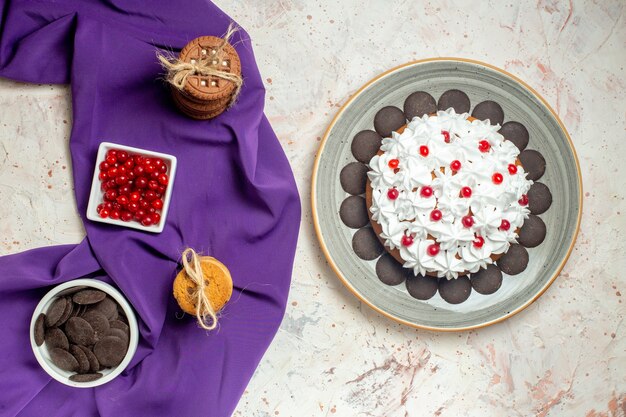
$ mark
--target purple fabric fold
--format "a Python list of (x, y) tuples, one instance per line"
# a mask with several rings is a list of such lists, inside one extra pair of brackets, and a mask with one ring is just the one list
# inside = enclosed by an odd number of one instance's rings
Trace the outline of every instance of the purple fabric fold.
[[(263, 112), (265, 92), (246, 32), (235, 33), (233, 42), (241, 58), (244, 86), (236, 106), (212, 121), (193, 121), (175, 110), (154, 54), (165, 48), (178, 51), (190, 40), (201, 35), (223, 35), (231, 19), (207, 1), (187, 1), (184, 5), (166, 0), (48, 1), (0, 0), (0, 76), (27, 82), (72, 84), (73, 124), (70, 142), (77, 205), (88, 235), (81, 244), (42, 248), (0, 258), (0, 389), (0, 416), (229, 416), (278, 328), (286, 305), (300, 219), (300, 202), (290, 166)], [(86, 275), (115, 284), (131, 302), (138, 316), (141, 335), (138, 350), (128, 369), (117, 379), (96, 389), (73, 389), (50, 379), (37, 363), (29, 346), (29, 321), (37, 302), (53, 285)], [(103, 140), (176, 155), (178, 167), (165, 230), (159, 235), (88, 221), (85, 215), (98, 146)], [(222, 313), (218, 330), (208, 333), (198, 328), (192, 317), (182, 318), (171, 292), (181, 252), (187, 246), (220, 259), (230, 269), (236, 289)]]

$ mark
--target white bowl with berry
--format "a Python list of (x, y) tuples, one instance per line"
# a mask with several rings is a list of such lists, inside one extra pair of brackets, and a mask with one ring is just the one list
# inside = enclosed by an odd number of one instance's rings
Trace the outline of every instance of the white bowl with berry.
[(108, 142), (102, 142), (99, 147), (86, 216), (89, 220), (158, 233), (163, 231), (170, 203), (177, 162), (176, 156)]

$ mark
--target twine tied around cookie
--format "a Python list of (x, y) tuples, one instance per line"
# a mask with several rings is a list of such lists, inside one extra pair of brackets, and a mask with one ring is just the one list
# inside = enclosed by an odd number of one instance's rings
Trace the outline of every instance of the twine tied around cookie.
[(206, 278), (203, 273), (200, 262), (200, 256), (191, 248), (187, 248), (182, 255), (182, 263), (185, 272), (188, 276), (196, 285), (192, 298), (195, 298), (196, 316), (199, 326), (206, 330), (212, 330), (216, 328), (218, 319), (215, 311), (205, 291), (207, 284), (205, 284)]
[(219, 65), (222, 60), (222, 52), (224, 47), (239, 29), (231, 22), (224, 36), (222, 37), (223, 41), (216, 49), (216, 54), (209, 56), (208, 54), (199, 58), (194, 63), (182, 61), (179, 57), (167, 56), (157, 53), (157, 57), (162, 66), (166, 71), (166, 81), (179, 91), (183, 90), (187, 82), (188, 77), (194, 75), (211, 76), (223, 79), (232, 82), (235, 87), (228, 105), (228, 107), (232, 106), (238, 97), (242, 87), (243, 80), (240, 75), (224, 71)]

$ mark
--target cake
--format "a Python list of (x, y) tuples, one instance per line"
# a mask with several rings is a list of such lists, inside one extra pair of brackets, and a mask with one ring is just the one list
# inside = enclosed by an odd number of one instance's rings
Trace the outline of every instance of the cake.
[(533, 182), (529, 180), (519, 157), (520, 151), (513, 142), (507, 140), (499, 133), (500, 125), (473, 118), (467, 113), (457, 114), (453, 108), (414, 118), (406, 125), (383, 138), (378, 153), (370, 159), (366, 193), (366, 204), (373, 229), (386, 250), (406, 268), (410, 268), (415, 275), (428, 275), (452, 279), (471, 273), (475, 273), (493, 263), (517, 241), (519, 231), (530, 214), (527, 194)]

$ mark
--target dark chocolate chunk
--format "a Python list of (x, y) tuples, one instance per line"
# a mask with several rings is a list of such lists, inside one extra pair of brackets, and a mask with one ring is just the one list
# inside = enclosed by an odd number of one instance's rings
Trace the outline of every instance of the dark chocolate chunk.
[(106, 298), (94, 305), (89, 307), (89, 310), (93, 310), (97, 311), (101, 313), (109, 320), (113, 320), (117, 318), (117, 309), (118, 305), (111, 297), (107, 296)]
[(528, 207), (532, 214), (541, 214), (548, 210), (552, 203), (552, 195), (549, 189), (545, 184), (538, 182), (534, 182), (530, 188), (527, 194), (528, 200)]
[(120, 339), (125, 342), (127, 346), (129, 342), (129, 335), (121, 329), (112, 328), (108, 330), (107, 335), (107, 336), (111, 336), (116, 337)]
[(398, 285), (405, 281), (409, 275), (413, 275), (411, 270), (405, 268), (394, 258), (390, 254), (386, 253), (377, 261), (375, 269), (377, 276), (384, 284), (392, 286)]
[(41, 313), (37, 318), (35, 322), (34, 329), (34, 339), (37, 346), (41, 346), (44, 342), (45, 338), (45, 327), (44, 323), (45, 319), (45, 314)]
[(51, 304), (46, 313), (45, 323), (47, 327), (51, 327), (55, 325), (59, 320), (62, 316), (65, 310), (67, 303), (66, 298), (56, 298)]
[(514, 121), (509, 121), (504, 123), (499, 131), (500, 134), (504, 136), (504, 138), (514, 143), (521, 152), (527, 147), (529, 140), (529, 133), (525, 126), (518, 122)]
[(127, 346), (120, 338), (112, 336), (105, 337), (95, 344), (93, 351), (101, 366), (112, 367), (119, 365), (122, 361), (127, 351)]
[(82, 318), (78, 317), (72, 317), (66, 322), (65, 327), (65, 331), (69, 341), (75, 344), (81, 345), (88, 346), (92, 345), (95, 341), (95, 333), (93, 328), (87, 321)]
[(55, 328), (50, 328), (45, 331), (45, 335), (44, 337), (46, 345), (48, 349), (54, 348), (58, 348), (66, 350), (70, 349), (69, 348), (69, 343), (68, 339), (65, 334), (61, 329), (54, 327)]
[(546, 226), (542, 219), (536, 215), (530, 214), (528, 220), (527, 218), (519, 232), (518, 242), (525, 247), (530, 248), (535, 247), (542, 243), (546, 235)]
[(502, 124), (504, 119), (504, 113), (502, 108), (499, 104), (491, 100), (487, 100), (482, 102), (475, 106), (472, 112), (472, 116), (477, 119), (485, 121), (485, 120), (489, 120), (490, 124), (493, 125)]
[(377, 258), (383, 251), (383, 246), (378, 239), (375, 233), (371, 227), (365, 227), (358, 230), (354, 235), (352, 241), (352, 246), (354, 251), (358, 257), (364, 260), (372, 260)]
[(91, 382), (96, 380), (102, 377), (104, 375), (100, 373), (90, 373), (88, 374), (74, 374), (69, 377), (70, 380), (74, 382)]
[(420, 300), (427, 300), (431, 298), (436, 294), (438, 287), (438, 279), (434, 277), (424, 276), (420, 274), (416, 276), (412, 273), (407, 278), (406, 283), (406, 287), (409, 294), (413, 297)]
[(418, 91), (409, 95), (404, 102), (404, 112), (407, 119), (411, 120), (415, 117), (421, 117), (426, 114), (437, 113), (437, 104), (435, 99), (430, 94), (423, 91)]
[(339, 214), (341, 219), (345, 225), (351, 228), (360, 228), (365, 226), (369, 223), (368, 211), (365, 199), (359, 196), (348, 196), (342, 203), (340, 207)]
[(54, 326), (61, 326), (68, 320), (71, 315), (72, 311), (73, 313), (73, 308), (74, 304), (69, 297), (65, 297), (66, 303), (66, 307), (61, 317)]
[(82, 374), (89, 372), (90, 368), (90, 364), (86, 355), (80, 347), (76, 345), (70, 345), (69, 352), (74, 356), (78, 363), (78, 367), (76, 371)]
[(105, 315), (98, 311), (94, 310), (89, 310), (81, 317), (90, 324), (94, 331), (96, 340), (107, 333), (110, 327), (109, 321)]
[(83, 286), (77, 286), (73, 287), (70, 287), (62, 291), (57, 294), (57, 297), (63, 297), (72, 295), (79, 291), (89, 287)]
[(112, 320), (110, 323), (110, 328), (115, 328), (123, 330), (128, 336), (130, 334), (130, 330), (128, 325), (122, 321), (118, 320)]
[(394, 106), (386, 106), (379, 110), (374, 117), (374, 129), (383, 137), (390, 137), (392, 132), (397, 130), (406, 124), (406, 119), (404, 113), (398, 108)]
[(522, 165), (527, 173), (527, 178), (534, 181), (542, 177), (545, 171), (546, 167), (546, 162), (542, 154), (535, 150), (527, 149), (519, 154), (519, 159)]
[(525, 270), (528, 264), (529, 258), (527, 250), (523, 246), (516, 244), (512, 244), (506, 253), (499, 258), (496, 263), (503, 273), (510, 275), (515, 275), (520, 273)]
[(76, 359), (71, 353), (66, 350), (58, 348), (49, 349), (50, 358), (53, 364), (54, 364), (61, 369), (67, 371), (72, 372), (76, 371), (79, 367), (78, 361)]
[(463, 92), (456, 89), (452, 89), (445, 92), (440, 96), (438, 104), (438, 110), (447, 110), (452, 107), (457, 114), (469, 112), (470, 108), (470, 100), (468, 96)]
[(340, 182), (343, 189), (348, 193), (353, 195), (357, 195), (365, 193), (366, 188), (368, 167), (366, 165), (359, 162), (352, 162), (345, 166), (340, 173)]
[(487, 269), (481, 269), (476, 273), (471, 274), (470, 278), (473, 289), (478, 293), (486, 295), (495, 293), (501, 286), (503, 278), (502, 277), (502, 273), (500, 269), (494, 265), (487, 265)]
[(106, 295), (103, 291), (92, 289), (86, 289), (78, 292), (74, 294), (72, 298), (75, 303), (83, 305), (89, 305), (97, 303), (105, 299)]
[(439, 292), (441, 297), (447, 302), (451, 304), (458, 304), (464, 302), (470, 296), (472, 287), (470, 280), (467, 276), (459, 276), (458, 278), (449, 280), (446, 278), (439, 279)]
[(88, 360), (89, 364), (89, 371), (93, 372), (97, 372), (100, 370), (100, 366), (99, 362), (93, 353), (90, 349), (84, 346), (77, 346), (84, 352)]
[(370, 130), (363, 130), (354, 136), (351, 146), (352, 153), (356, 160), (367, 164), (375, 154), (376, 155), (380, 148), (382, 137), (377, 132)]

